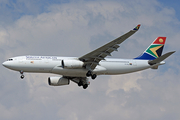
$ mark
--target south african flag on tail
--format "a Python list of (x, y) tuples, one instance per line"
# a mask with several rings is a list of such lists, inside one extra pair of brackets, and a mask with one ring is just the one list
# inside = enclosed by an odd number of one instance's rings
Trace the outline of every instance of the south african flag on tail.
[(163, 49), (166, 39), (166, 37), (160, 37), (156, 38), (154, 42), (138, 57), (134, 59), (137, 59), (152, 60), (153, 60), (161, 56), (162, 54)]

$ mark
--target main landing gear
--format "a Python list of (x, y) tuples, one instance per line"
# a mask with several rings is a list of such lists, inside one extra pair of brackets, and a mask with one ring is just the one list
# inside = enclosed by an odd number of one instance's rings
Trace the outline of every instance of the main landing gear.
[(21, 76), (20, 76), (22, 80), (25, 76), (24, 77), (23, 73), (22, 69), (20, 72)]
[(79, 88), (80, 86), (84, 86), (83, 87), (85, 90), (88, 86), (88, 84), (83, 84), (83, 81), (80, 80), (78, 84)]
[[(84, 89), (86, 89), (90, 83), (88, 79), (89, 78), (84, 78), (86, 79), (83, 78), (81, 79), (79, 79), (78, 83), (77, 81), (78, 86), (83, 86)], [(92, 79), (94, 79), (98, 76), (96, 74), (92, 74), (92, 71), (89, 70), (86, 74), (87, 77), (90, 77), (90, 75)]]
[(98, 76), (95, 74), (91, 74), (93, 73), (89, 70), (86, 74), (87, 77), (90, 77), (90, 75), (92, 79), (94, 79)]
[(85, 90), (88, 86), (88, 84), (84, 84), (83, 87)]

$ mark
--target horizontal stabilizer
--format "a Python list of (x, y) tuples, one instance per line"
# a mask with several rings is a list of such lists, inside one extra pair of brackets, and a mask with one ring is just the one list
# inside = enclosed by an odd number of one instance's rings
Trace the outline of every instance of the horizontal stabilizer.
[(155, 65), (153, 64), (159, 63), (164, 60), (176, 51), (172, 51), (174, 52), (169, 52), (165, 54), (160, 57), (153, 60), (149, 60), (148, 63), (151, 65)]

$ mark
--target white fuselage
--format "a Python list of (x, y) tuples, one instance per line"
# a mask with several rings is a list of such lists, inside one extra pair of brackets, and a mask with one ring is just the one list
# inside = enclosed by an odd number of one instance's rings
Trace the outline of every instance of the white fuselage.
[[(8, 68), (17, 71), (29, 72), (40, 73), (52, 73), (61, 75), (65, 76), (80, 77), (86, 77), (86, 74), (88, 70), (84, 68), (63, 68), (62, 65), (62, 60), (78, 60), (78, 58), (72, 57), (67, 57), (47, 56), (19, 56), (21, 57), (17, 57), (11, 58), (4, 62), (3, 65)], [(112, 75), (129, 73), (138, 71), (150, 68), (152, 68), (155, 66), (159, 65), (164, 64), (164, 62), (151, 66), (148, 64), (148, 60), (127, 59), (117, 59), (107, 58), (106, 60), (102, 60), (96, 67), (92, 72), (98, 75)]]

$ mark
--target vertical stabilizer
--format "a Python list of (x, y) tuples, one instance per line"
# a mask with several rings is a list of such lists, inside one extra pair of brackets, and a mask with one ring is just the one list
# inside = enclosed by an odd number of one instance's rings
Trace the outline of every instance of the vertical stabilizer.
[(166, 39), (166, 37), (160, 37), (156, 38), (153, 42), (140, 56), (134, 59), (140, 59), (149, 60), (153, 60), (161, 56), (162, 54), (163, 49)]

